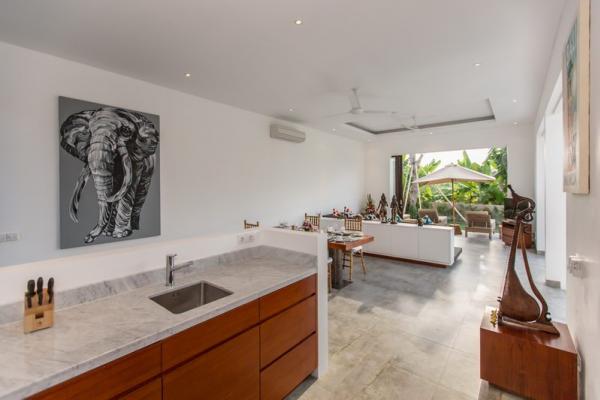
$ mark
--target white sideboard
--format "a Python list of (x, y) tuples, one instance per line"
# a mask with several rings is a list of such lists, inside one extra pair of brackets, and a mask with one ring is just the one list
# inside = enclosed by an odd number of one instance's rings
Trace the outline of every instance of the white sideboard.
[[(454, 229), (448, 226), (428, 225), (420, 227), (415, 224), (400, 223), (396, 224), (383, 224), (377, 221), (363, 221), (363, 233), (375, 236), (374, 242), (364, 245), (364, 251), (370, 254), (437, 265), (442, 266), (448, 266), (453, 265), (455, 260)], [(326, 218), (321, 218), (321, 229), (326, 230), (331, 227), (337, 231), (344, 226), (344, 219)]]

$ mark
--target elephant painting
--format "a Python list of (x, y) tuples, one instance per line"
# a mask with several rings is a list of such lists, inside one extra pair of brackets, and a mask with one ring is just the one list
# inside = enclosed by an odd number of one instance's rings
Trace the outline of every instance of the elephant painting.
[(142, 113), (113, 107), (103, 106), (96, 108), (72, 113), (62, 123), (60, 129), (60, 145), (70, 155), (81, 161), (83, 165), (74, 185), (67, 208), (70, 219), (79, 224), (79, 203), (86, 184), (91, 177), (94, 185), (98, 211), (96, 223), (82, 239), (86, 243), (92, 243), (101, 235), (115, 239), (126, 238), (139, 229), (141, 212), (148, 195), (155, 169), (159, 136), (158, 126)]

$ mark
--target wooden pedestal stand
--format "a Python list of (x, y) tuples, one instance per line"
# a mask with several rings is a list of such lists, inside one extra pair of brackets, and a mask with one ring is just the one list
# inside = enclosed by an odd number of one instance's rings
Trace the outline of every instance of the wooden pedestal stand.
[(51, 327), (53, 325), (54, 317), (54, 302), (49, 303), (49, 296), (46, 288), (43, 291), (43, 297), (42, 304), (38, 306), (38, 297), (36, 293), (31, 299), (32, 305), (31, 309), (27, 307), (27, 296), (25, 296), (24, 305), (24, 332), (28, 333)]
[[(514, 220), (504, 220), (500, 227), (500, 236), (502, 240), (506, 246), (511, 246), (512, 242), (515, 232)], [(525, 245), (528, 249), (533, 247), (533, 242), (532, 225), (527, 223), (522, 223), (522, 233), (524, 237)], [(522, 243), (518, 242), (518, 247), (521, 248), (521, 244)]]
[(480, 378), (505, 390), (527, 398), (544, 400), (557, 399), (577, 399), (578, 393), (577, 353), (567, 325), (557, 322), (553, 323), (560, 332), (560, 336), (550, 334), (525, 328), (494, 324), (490, 321), (491, 307), (488, 307), (482, 319), (480, 330)]
[(460, 225), (456, 224), (452, 224), (449, 226), (453, 227), (455, 236), (456, 235), (462, 235), (462, 230)]

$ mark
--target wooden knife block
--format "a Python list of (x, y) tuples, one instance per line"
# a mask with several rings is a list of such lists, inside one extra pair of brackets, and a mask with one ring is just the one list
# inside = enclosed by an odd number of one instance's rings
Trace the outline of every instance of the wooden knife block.
[(24, 333), (30, 333), (39, 330), (52, 327), (54, 320), (54, 297), (52, 303), (48, 303), (49, 297), (47, 289), (43, 289), (43, 295), (42, 304), (38, 306), (38, 297), (36, 293), (31, 299), (32, 307), (28, 309), (27, 302), (27, 294), (24, 298)]

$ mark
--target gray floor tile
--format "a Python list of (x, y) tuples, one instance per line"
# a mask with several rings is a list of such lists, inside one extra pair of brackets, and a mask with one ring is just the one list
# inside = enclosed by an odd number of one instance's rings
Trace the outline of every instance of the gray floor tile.
[[(441, 269), (370, 257), (366, 258), (368, 272), (365, 278), (359, 268), (354, 275), (354, 284), (330, 295), (329, 316), (330, 369), (326, 375), (317, 380), (310, 378), (288, 397), (293, 400), (379, 399), (436, 400), (515, 400), (519, 398), (479, 380), (479, 327), (486, 305), (497, 305), (497, 297), (501, 293), (509, 250), (497, 238), (489, 242), (486, 235), (474, 235), (470, 238), (456, 237), (456, 245), (463, 247), (463, 254), (455, 265), (446, 269)], [(545, 286), (544, 257), (529, 251), (528, 255), (535, 282), (547, 300), (554, 319), (564, 321), (566, 317), (565, 291)], [(518, 269), (523, 269), (519, 254)]]

